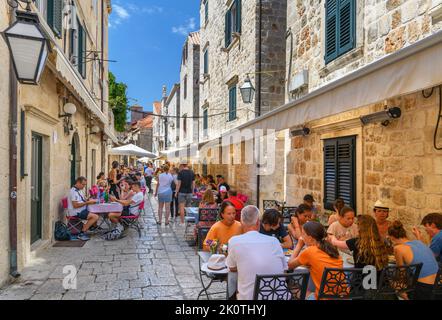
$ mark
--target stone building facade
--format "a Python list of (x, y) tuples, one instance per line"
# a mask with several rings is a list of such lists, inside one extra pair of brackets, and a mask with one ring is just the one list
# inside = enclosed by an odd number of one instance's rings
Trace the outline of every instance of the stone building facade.
[[(301, 125), (310, 129), (312, 133), (305, 137), (299, 136), (290, 138), (288, 130), (283, 130), (287, 139), (285, 160), (279, 165), (279, 170), (285, 170), (286, 182), (283, 190), (285, 200), (292, 205), (299, 204), (305, 194), (312, 193), (321, 206), (327, 206), (325, 197), (327, 193), (325, 154), (327, 141), (338, 138), (355, 137), (353, 183), (354, 204), (359, 214), (371, 213), (373, 205), (379, 199), (389, 204), (392, 208), (391, 219), (398, 218), (408, 225), (416, 225), (426, 213), (442, 211), (442, 198), (441, 151), (435, 149), (434, 144), (441, 145), (442, 129), (436, 130), (440, 104), (441, 77), (433, 76), (426, 72), (411, 70), (407, 74), (405, 65), (419, 65), (421, 57), (433, 50), (441, 50), (440, 45), (442, 23), (439, 17), (441, 13), (441, 1), (390, 0), (386, 1), (354, 1), (354, 46), (347, 52), (326, 63), (326, 23), (327, 1), (292, 1), (288, 3), (288, 28), (292, 34), (287, 39), (287, 72), (289, 73), (286, 112), (288, 118), (290, 110), (302, 109), (307, 104), (315, 105), (315, 99), (323, 95), (328, 97), (327, 112), (306, 112), (303, 118), (292, 121), (292, 125)], [(385, 126), (378, 122), (363, 125), (360, 118), (393, 107), (400, 107), (403, 116)], [(359, 91), (365, 96), (352, 100), (352, 88), (338, 82), (347, 76), (356, 85), (360, 83)], [(293, 83), (304, 71), (308, 72), (307, 81), (297, 88)], [(384, 87), (390, 87), (392, 91), (378, 94), (374, 87), (376, 82), (384, 83)], [(405, 88), (400, 87), (406, 78), (418, 78), (416, 85)], [(442, 65), (441, 54), (430, 64)], [(407, 50), (413, 50), (413, 54), (396, 59)], [(392, 80), (381, 76), (382, 72), (390, 72)], [(334, 100), (338, 97), (348, 97), (347, 101)], [(372, 74), (365, 72), (370, 69), (374, 70)], [(428, 43), (434, 39), (435, 46)], [(371, 103), (358, 103), (364, 100)], [(294, 42), (291, 50), (290, 41)]]
[(199, 117), (199, 97), (200, 61), (200, 45), (199, 32), (191, 32), (187, 38), (183, 47), (183, 51), (180, 72), (180, 120), (180, 138), (179, 146), (184, 147), (192, 143), (198, 143), (199, 135), (198, 136), (199, 130), (197, 117)]
[[(73, 179), (78, 176), (86, 176), (90, 187), (99, 171), (107, 171), (107, 147), (117, 140), (112, 125), (113, 120), (107, 104), (108, 88), (107, 80), (108, 68), (108, 42), (107, 38), (108, 16), (111, 11), (110, 0), (94, 1), (73, 1), (76, 10), (70, 12), (67, 1), (60, 1), (62, 11), (48, 10), (49, 1), (40, 0), (31, 6), (33, 12), (38, 13), (41, 25), (48, 35), (52, 50), (38, 86), (17, 84), (17, 95), (17, 146), (19, 156), (17, 160), (17, 225), (15, 229), (9, 218), (9, 200), (7, 187), (3, 188), (7, 193), (1, 195), (2, 209), (0, 215), (2, 230), (0, 238), (0, 285), (6, 282), (12, 266), (9, 262), (14, 260), (11, 243), (8, 234), (12, 231), (17, 233), (17, 266), (19, 271), (28, 263), (33, 254), (51, 244), (53, 237), (54, 222), (65, 218), (60, 203), (71, 187)], [(5, 95), (1, 100), (0, 106), (4, 115), (1, 121), (7, 121), (1, 126), (5, 140), (0, 142), (5, 165), (3, 169), (8, 170), (9, 154), (9, 146), (4, 144), (9, 136), (9, 92), (8, 87), (10, 55), (2, 38), (0, 48), (2, 59), (0, 67), (0, 95)], [(13, 14), (5, 0), (0, 6), (0, 27), (2, 31), (10, 24)], [(77, 112), (71, 117), (62, 118), (63, 107), (68, 101), (76, 106)], [(60, 24), (57, 28), (49, 23), (48, 12), (53, 12)], [(9, 186), (9, 171), (1, 174), (4, 181), (3, 186)], [(79, 24), (69, 24), (66, 18), (75, 16)], [(78, 40), (80, 32), (83, 41)]]
[[(201, 18), (200, 43), (201, 41), (200, 88), (200, 113), (202, 117), (206, 109), (208, 113), (208, 129), (200, 135), (207, 140), (216, 139), (226, 132), (254, 118), (259, 111), (259, 101), (255, 98), (252, 104), (246, 104), (242, 101), (239, 89), (249, 75), (254, 87), (258, 88), (260, 78), (262, 91), (261, 100), (261, 113), (265, 113), (284, 103), (285, 44), (284, 40), (286, 29), (286, 1), (262, 1), (262, 33), (260, 38), (259, 1), (238, 1), (210, 0), (201, 2), (200, 14)], [(239, 14), (237, 31), (232, 32), (230, 43), (226, 44), (226, 14), (237, 5), (235, 18)], [(231, 87), (236, 87), (235, 97), (236, 103), (236, 115), (229, 120), (229, 91)], [(200, 131), (204, 130), (204, 120), (200, 120)], [(206, 4), (208, 8), (208, 14), (206, 19)], [(207, 51), (207, 59), (203, 58)]]
[[(165, 140), (167, 135), (167, 141), (165, 146), (165, 150), (177, 149), (181, 143), (180, 128), (181, 123), (180, 120), (180, 109), (181, 95), (180, 84), (175, 84), (167, 97), (164, 101), (164, 106), (163, 106), (165, 118), (163, 119), (163, 123), (165, 126)], [(166, 123), (164, 120), (166, 118)]]

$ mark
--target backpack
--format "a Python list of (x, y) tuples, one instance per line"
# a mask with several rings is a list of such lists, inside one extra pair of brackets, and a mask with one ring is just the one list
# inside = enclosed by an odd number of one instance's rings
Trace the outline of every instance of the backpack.
[(105, 239), (103, 240), (111, 241), (118, 240), (124, 237), (123, 230), (124, 232), (124, 227), (120, 224), (118, 224), (114, 229), (104, 234), (103, 238)]
[(71, 239), (71, 235), (67, 226), (67, 225), (60, 221), (59, 221), (55, 223), (54, 236), (56, 241), (70, 241)]

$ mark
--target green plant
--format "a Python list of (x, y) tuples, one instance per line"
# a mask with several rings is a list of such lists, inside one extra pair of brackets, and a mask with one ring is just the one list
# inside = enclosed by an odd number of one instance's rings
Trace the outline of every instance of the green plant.
[(117, 82), (115, 75), (111, 72), (109, 72), (109, 105), (113, 112), (114, 116), (114, 122), (115, 130), (119, 132), (125, 131), (126, 124), (127, 120), (127, 113), (129, 109), (128, 103), (127, 92), (127, 85), (122, 82)]

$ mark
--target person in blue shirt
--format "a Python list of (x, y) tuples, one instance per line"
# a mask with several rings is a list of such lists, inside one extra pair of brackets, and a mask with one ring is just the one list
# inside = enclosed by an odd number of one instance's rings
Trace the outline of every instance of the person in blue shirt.
[[(438, 262), (442, 262), (442, 214), (438, 213), (430, 213), (423, 218), (421, 225), (424, 226), (427, 233), (430, 236), (431, 240), (430, 248), (434, 254)], [(417, 228), (413, 228), (413, 232), (417, 239), (420, 240), (423, 238), (420, 232)]]

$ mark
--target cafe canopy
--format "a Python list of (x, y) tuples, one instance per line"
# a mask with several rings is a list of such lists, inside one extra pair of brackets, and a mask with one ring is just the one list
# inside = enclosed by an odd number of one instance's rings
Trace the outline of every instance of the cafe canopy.
[(132, 144), (127, 145), (111, 149), (109, 153), (109, 154), (114, 155), (128, 156), (143, 157), (154, 159), (158, 157), (157, 155), (151, 152)]

